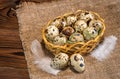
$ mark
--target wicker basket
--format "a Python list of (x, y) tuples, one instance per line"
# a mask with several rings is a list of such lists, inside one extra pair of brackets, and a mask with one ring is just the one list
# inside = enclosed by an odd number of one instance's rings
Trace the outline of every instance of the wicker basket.
[[(91, 52), (100, 42), (102, 39), (104, 34), (105, 28), (104, 20), (97, 14), (97, 13), (93, 12), (92, 13), (99, 18), (99, 21), (100, 19), (102, 23), (103, 21), (103, 27), (100, 34), (94, 39), (88, 41), (84, 43), (83, 42), (79, 42), (72, 44), (66, 44), (63, 46), (55, 45), (51, 43), (46, 39), (45, 34), (45, 30), (47, 26), (48, 28), (48, 26), (52, 21), (52, 20), (48, 22), (48, 23), (45, 27), (44, 29), (43, 27), (42, 34), (42, 35), (46, 48), (51, 51), (54, 55), (60, 53), (58, 52), (63, 52), (68, 54), (69, 55), (73, 54), (74, 53), (79, 53), (83, 55), (84, 55)], [(57, 17), (57, 18), (61, 18), (74, 14), (78, 14), (82, 12), (86, 12), (88, 11), (79, 10), (74, 13), (69, 13), (65, 14), (62, 16)]]

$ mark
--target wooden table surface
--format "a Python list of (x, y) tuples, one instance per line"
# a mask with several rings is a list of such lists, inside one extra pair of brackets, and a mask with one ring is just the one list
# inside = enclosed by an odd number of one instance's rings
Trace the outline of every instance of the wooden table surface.
[(17, 0), (0, 0), (0, 79), (29, 79), (29, 78), (26, 62), (24, 55), (24, 54), (21, 43), (19, 35), (19, 30), (18, 32), (19, 27), (17, 21), (17, 19), (15, 15), (15, 12), (10, 10), (10, 8), (15, 6), (19, 1)]

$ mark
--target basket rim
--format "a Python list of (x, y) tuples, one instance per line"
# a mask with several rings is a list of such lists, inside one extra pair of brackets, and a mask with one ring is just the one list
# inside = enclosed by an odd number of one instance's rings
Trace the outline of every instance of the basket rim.
[[(98, 13), (91, 11), (81, 10), (77, 10), (75, 13), (73, 12), (66, 13), (53, 19), (53, 20), (50, 20), (42, 29), (42, 35), (44, 42), (55, 48), (59, 48), (64, 49), (67, 51), (71, 49), (73, 47), (78, 44), (84, 45), (84, 46), (91, 42), (92, 41), (96, 41), (101, 37), (103, 36), (105, 31), (105, 26), (106, 28), (104, 21)], [(103, 25), (103, 27), (100, 34), (95, 38), (86, 42), (76, 42), (78, 43), (68, 44), (68, 43), (62, 46), (53, 44), (54, 43), (51, 43), (46, 39), (45, 34), (45, 30), (52, 21), (56, 19), (58, 18), (62, 19), (64, 17), (69, 15), (78, 13), (79, 12), (91, 12), (96, 15), (99, 19), (100, 20), (102, 21)], [(67, 47), (68, 45), (69, 47)], [(69, 45), (70, 45), (71, 46), (69, 46)]]

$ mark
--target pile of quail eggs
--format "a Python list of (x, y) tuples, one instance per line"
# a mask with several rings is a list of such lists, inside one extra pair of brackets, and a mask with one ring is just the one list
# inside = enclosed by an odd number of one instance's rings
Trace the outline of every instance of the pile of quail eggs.
[[(72, 14), (68, 16), (65, 16), (61, 18), (57, 18), (50, 23), (48, 27), (47, 27), (45, 31), (45, 35), (48, 41), (55, 45), (64, 45), (68, 43), (73, 44), (73, 43), (82, 42), (86, 42), (97, 37), (100, 33), (103, 27), (103, 23), (98, 17), (97, 18), (95, 14), (91, 12), (88, 12), (84, 11), (86, 12), (82, 12), (78, 14)], [(67, 67), (68, 65), (72, 67), (72, 68), (78, 72), (83, 72), (85, 70), (85, 66), (84, 59), (80, 54), (74, 54), (69, 57), (68, 55), (62, 52), (56, 55), (55, 56), (51, 62), (51, 67), (55, 68), (56, 69), (63, 69)]]
[(74, 54), (70, 56), (70, 59), (69, 56), (67, 54), (60, 52), (62, 53), (60, 53), (56, 55), (55, 56), (51, 62), (51, 67), (57, 69), (64, 69), (68, 67), (69, 66), (71, 66), (69, 67), (77, 72), (83, 72), (85, 70), (85, 66), (84, 59), (80, 54)]
[(82, 12), (78, 14), (72, 14), (68, 16), (65, 16), (61, 18), (57, 18), (51, 22), (47, 28), (46, 27), (45, 33), (47, 40), (52, 43), (56, 45), (65, 45), (67, 43), (85, 42), (86, 42), (97, 37), (99, 34), (103, 26), (103, 22), (102, 24), (101, 20), (98, 19), (98, 17), (96, 17), (94, 13), (90, 12)]

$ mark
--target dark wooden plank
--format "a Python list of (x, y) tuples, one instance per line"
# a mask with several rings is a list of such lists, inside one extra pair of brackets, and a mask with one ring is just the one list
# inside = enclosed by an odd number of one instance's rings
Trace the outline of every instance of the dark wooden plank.
[(22, 47), (21, 41), (20, 40), (19, 33), (18, 29), (19, 29), (15, 12), (10, 9), (15, 7), (15, 5), (20, 1), (18, 0), (0, 0), (0, 79), (29, 79), (29, 77), (27, 69), (27, 65), (25, 60), (24, 53)]
[(29, 79), (29, 77), (27, 73), (27, 70), (25, 69), (19, 69), (6, 67), (0, 67), (0, 79)]
[[(17, 18), (15, 17), (8, 17), (10, 18), (5, 21), (7, 22), (0, 22), (1, 26), (0, 24), (0, 64), (1, 64), (0, 66), (4, 66), (2, 65), (6, 66), (5, 65), (9, 67), (9, 66), (12, 67), (10, 66), (14, 67), (12, 66), (16, 67), (16, 66), (21, 68), (21, 67), (25, 68), (26, 67), (26, 62), (25, 60), (23, 51), (20, 39), (18, 30)], [(17, 28), (13, 28), (13, 27), (17, 27)], [(21, 64), (25, 64), (25, 65), (21, 65)], [(13, 22), (10, 21), (13, 20)]]
[(0, 48), (0, 67), (10, 67), (19, 68), (26, 69), (27, 67), (26, 62), (24, 56), (23, 50), (22, 49), (18, 49), (4, 48)]

